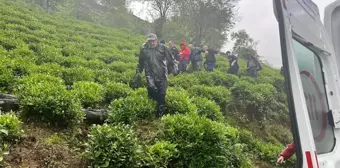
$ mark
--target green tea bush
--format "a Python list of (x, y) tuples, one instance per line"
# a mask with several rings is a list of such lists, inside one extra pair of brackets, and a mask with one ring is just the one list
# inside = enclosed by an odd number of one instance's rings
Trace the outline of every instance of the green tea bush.
[(196, 105), (198, 114), (203, 117), (205, 117), (214, 121), (216, 121), (223, 122), (223, 118), (224, 119), (219, 106), (213, 101), (210, 100), (206, 98), (198, 97), (193, 97), (192, 99), (192, 103)]
[(34, 50), (37, 56), (37, 64), (52, 63), (56, 63), (60, 64), (63, 60), (63, 57), (61, 53), (61, 50), (55, 47), (44, 44), (33, 44), (29, 47)]
[(195, 85), (197, 86), (192, 86), (188, 91), (189, 95), (193, 97), (197, 96), (200, 97), (204, 97), (210, 100), (212, 100), (216, 102), (222, 109), (225, 109), (230, 103), (232, 99), (231, 93), (227, 88), (220, 86), (208, 87), (210, 86)]
[(269, 84), (260, 84), (254, 85), (244, 81), (238, 82), (240, 83), (235, 84), (231, 90), (231, 91), (233, 95), (234, 103), (240, 108), (246, 108), (245, 110), (250, 113), (247, 113), (254, 118), (261, 120), (265, 118), (269, 115), (273, 113), (275, 113), (281, 110), (283, 110), (282, 109), (279, 102), (278, 104), (277, 97), (277, 92), (275, 88), (271, 85)]
[(1, 110), (0, 112), (0, 143), (2, 143), (5, 141), (9, 142), (17, 139), (21, 136), (23, 132), (22, 127), (22, 123), (17, 117), (14, 113), (1, 114)]
[(58, 64), (52, 63), (47, 63), (49, 64), (44, 64), (37, 66), (33, 66), (30, 68), (28, 73), (31, 74), (45, 74), (57, 77), (62, 78), (64, 69)]
[(115, 83), (111, 82), (105, 85), (105, 101), (106, 103), (110, 103), (114, 100), (121, 98), (125, 98), (130, 95), (133, 91), (128, 85), (120, 83)]
[(135, 90), (130, 94), (134, 96), (139, 96), (143, 97), (148, 98), (148, 93), (146, 88), (139, 88)]
[(188, 95), (184, 89), (178, 88), (169, 88), (167, 91), (165, 107), (165, 114), (184, 114), (192, 112), (196, 112), (197, 110), (196, 106), (193, 104), (191, 104), (190, 99)]
[(135, 63), (130, 63), (118, 62), (114, 62), (110, 64), (109, 63), (108, 68), (112, 71), (122, 73), (128, 71), (135, 70), (136, 66), (137, 66), (137, 62)]
[(186, 166), (191, 168), (198, 167), (250, 167), (249, 160), (245, 158), (237, 144), (238, 139), (237, 136), (237, 130), (233, 128), (224, 126), (223, 124), (215, 122), (203, 117), (199, 117), (196, 113), (192, 113), (185, 115), (180, 114), (172, 116), (163, 117), (161, 122), (164, 124), (164, 134), (161, 138), (175, 145), (179, 153), (178, 159), (173, 163), (172, 161), (173, 167), (179, 167)]
[(235, 83), (239, 81), (239, 78), (235, 75), (227, 74), (219, 71), (215, 71), (210, 73), (202, 72), (196, 73), (197, 77), (199, 78), (200, 82), (201, 85), (214, 86), (221, 86), (232, 87)]
[(137, 121), (142, 120), (150, 120), (156, 117), (156, 103), (150, 99), (146, 97), (135, 95), (134, 96), (130, 96), (126, 98), (122, 98), (114, 101), (111, 104), (109, 108), (109, 113), (108, 122), (111, 123), (118, 123), (131, 124)]
[(172, 87), (181, 87), (185, 89), (189, 89), (191, 87), (195, 85), (199, 85), (200, 83), (199, 79), (193, 74), (182, 74), (177, 76), (169, 78), (169, 86)]
[(63, 74), (63, 80), (64, 80), (66, 85), (73, 85), (74, 82), (82, 81), (86, 81), (90, 82), (94, 81), (94, 79), (95, 75), (93, 71), (89, 69), (81, 67), (76, 67), (78, 68), (65, 68)]
[(11, 70), (6, 67), (6, 65), (0, 65), (0, 92), (11, 92), (16, 79)]
[(21, 113), (20, 114), (23, 119), (27, 121), (33, 121), (45, 123), (49, 123), (55, 125), (64, 126), (76, 124), (81, 122), (84, 114), (81, 110), (81, 105), (79, 100), (69, 92), (66, 90), (62, 80), (59, 78), (39, 74), (25, 77), (21, 81), (18, 90), (20, 102), (19, 101), (20, 109)]
[(90, 107), (93, 108), (99, 107), (99, 105), (103, 102), (105, 91), (105, 89), (99, 84), (92, 82), (75, 82), (72, 88), (72, 92), (75, 96), (79, 98), (83, 106), (86, 108)]
[(104, 167), (127, 168), (135, 168), (140, 167), (143, 165), (141, 157), (143, 151), (138, 140), (135, 135), (133, 131), (129, 126), (119, 125), (113, 126), (105, 124), (102, 126), (94, 126), (91, 128), (88, 143), (86, 150), (87, 156), (89, 163), (92, 167), (104, 168)]
[(87, 63), (87, 62), (84, 58), (77, 56), (68, 56), (70, 57), (65, 57), (63, 61), (59, 64), (62, 65), (62, 66), (67, 68), (71, 68), (84, 67)]
[(151, 166), (156, 168), (161, 167), (169, 167), (170, 163), (177, 158), (177, 157), (179, 153), (177, 149), (176, 150), (176, 145), (166, 141), (159, 141), (155, 144), (149, 147), (148, 152), (151, 157)]
[(2, 48), (4, 48), (9, 51), (12, 50), (13, 50), (19, 47), (25, 46), (25, 44), (23, 40), (18, 39), (11, 37), (13, 38), (3, 37), (5, 36), (0, 36), (0, 45), (4, 47)]

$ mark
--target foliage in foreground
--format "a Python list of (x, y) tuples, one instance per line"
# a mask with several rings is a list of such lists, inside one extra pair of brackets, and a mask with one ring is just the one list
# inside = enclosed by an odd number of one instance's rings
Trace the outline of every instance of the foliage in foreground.
[(180, 152), (178, 161), (175, 165), (180, 166), (186, 165), (193, 168), (194, 167), (251, 167), (249, 161), (242, 152), (242, 145), (238, 145), (237, 129), (231, 127), (227, 127), (220, 123), (214, 122), (208, 119), (201, 117), (194, 113), (191, 113), (187, 115), (182, 115), (168, 116), (162, 119), (162, 123), (164, 124), (164, 135), (161, 137), (174, 144), (177, 144), (177, 148)]
[(49, 123), (53, 125), (65, 126), (70, 125), (77, 124), (81, 123), (84, 115), (81, 109), (81, 105), (79, 100), (70, 92), (66, 90), (65, 85), (62, 84), (62, 80), (58, 78), (46, 75), (36, 75), (29, 77), (24, 77), (20, 82), (21, 84), (18, 90), (20, 101), (20, 114), (23, 119), (27, 121), (43, 122)]
[(12, 143), (20, 137), (23, 133), (22, 126), (22, 122), (12, 113), (5, 114), (1, 114), (1, 110), (0, 113), (0, 165), (1, 167), (4, 159), (4, 156), (8, 154), (8, 144)]

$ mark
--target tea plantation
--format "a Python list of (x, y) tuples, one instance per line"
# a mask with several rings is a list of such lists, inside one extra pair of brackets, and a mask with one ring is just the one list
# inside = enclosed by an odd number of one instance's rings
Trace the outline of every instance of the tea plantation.
[[(159, 121), (155, 116), (155, 102), (149, 99), (145, 87), (137, 88), (134, 78), (140, 46), (145, 41), (145, 37), (131, 33), (127, 30), (114, 29), (46, 13), (41, 10), (27, 7), (22, 4), (4, 0), (0, 0), (0, 93), (16, 95), (19, 99), (19, 113), (0, 113), (0, 165), (12, 167), (76, 167), (147, 168), (225, 168), (275, 167), (276, 159), (284, 146), (292, 141), (286, 99), (283, 89), (284, 80), (280, 75), (279, 70), (273, 69), (265, 65), (258, 79), (250, 78), (245, 71), (246, 61), (240, 59), (241, 73), (237, 76), (225, 74), (229, 65), (225, 56), (218, 56), (217, 69), (213, 72), (199, 72), (170, 76), (167, 95), (165, 116)], [(85, 122), (83, 108), (106, 109), (109, 116), (104, 124), (94, 125)], [(280, 166), (289, 167), (293, 166), (293, 161)]]

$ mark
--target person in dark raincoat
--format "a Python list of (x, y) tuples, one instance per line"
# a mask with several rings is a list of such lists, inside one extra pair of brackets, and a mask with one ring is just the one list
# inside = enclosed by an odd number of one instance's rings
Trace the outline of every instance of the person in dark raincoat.
[(239, 69), (238, 61), (238, 57), (234, 55), (232, 55), (230, 51), (227, 51), (226, 54), (227, 54), (230, 66), (229, 70), (228, 68), (228, 73), (231, 74), (237, 74)]
[(141, 79), (141, 74), (144, 69), (145, 72), (147, 83), (148, 96), (157, 102), (157, 115), (160, 119), (162, 117), (165, 106), (165, 101), (166, 93), (168, 82), (168, 73), (174, 73), (176, 76), (177, 70), (177, 62), (172, 55), (166, 46), (159, 44), (156, 34), (149, 34), (148, 36), (147, 43), (143, 45), (140, 52), (139, 61), (136, 71), (136, 76)]
[(203, 59), (202, 54), (202, 53), (206, 51), (203, 48), (192, 46), (190, 52), (190, 59), (192, 64), (193, 70), (194, 71), (199, 71), (201, 68)]
[(176, 60), (176, 61), (180, 61), (180, 55), (179, 51), (176, 47), (175, 43), (173, 41), (169, 41), (169, 48), (170, 52), (174, 57)]
[(258, 76), (258, 71), (262, 70), (262, 66), (260, 62), (254, 57), (252, 56), (248, 56), (247, 71), (252, 77), (257, 78)]
[(203, 47), (206, 53), (206, 60), (205, 62), (207, 71), (213, 71), (215, 69), (216, 61), (216, 54), (217, 54), (220, 52), (216, 50), (211, 48), (208, 48), (208, 46), (205, 46)]

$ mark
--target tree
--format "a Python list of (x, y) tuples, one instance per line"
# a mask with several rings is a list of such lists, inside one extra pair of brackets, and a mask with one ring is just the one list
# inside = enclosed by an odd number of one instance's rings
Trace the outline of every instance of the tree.
[(156, 11), (155, 19), (154, 22), (154, 26), (155, 32), (159, 39), (163, 37), (163, 31), (164, 25), (170, 15), (172, 9), (175, 5), (175, 1), (173, 0), (138, 0), (140, 1), (149, 3), (153, 10)]
[(239, 0), (194, 0), (188, 1), (176, 0), (176, 4), (177, 9), (175, 13), (179, 17), (184, 18), (182, 24), (185, 24), (188, 28), (189, 32), (189, 36), (191, 36), (193, 41), (196, 45), (200, 45), (203, 43), (214, 45), (214, 47), (219, 48), (222, 46), (224, 41), (227, 40), (227, 33), (234, 25), (234, 20), (235, 16), (236, 5)]
[(245, 30), (240, 30), (237, 32), (233, 32), (231, 35), (231, 39), (235, 41), (233, 48), (233, 52), (239, 55), (239, 57), (244, 58), (246, 58), (246, 56), (252, 56), (259, 57), (257, 53), (256, 46), (257, 48), (258, 42), (259, 41), (256, 41), (252, 38), (249, 35)]

